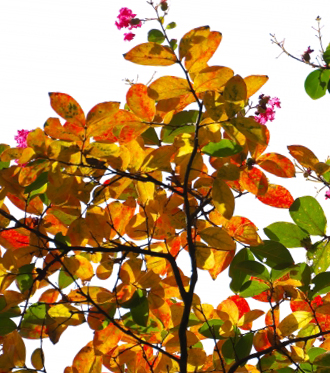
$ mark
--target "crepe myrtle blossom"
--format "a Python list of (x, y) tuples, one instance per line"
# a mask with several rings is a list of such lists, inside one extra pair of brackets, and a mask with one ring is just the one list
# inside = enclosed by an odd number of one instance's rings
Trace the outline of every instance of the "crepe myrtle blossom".
[(14, 138), (16, 141), (18, 145), (16, 146), (19, 148), (26, 148), (27, 146), (27, 136), (31, 131), (22, 129), (24, 130), (18, 130), (18, 136), (17, 134)]
[[(120, 9), (119, 14), (117, 17), (119, 19), (115, 23), (119, 31), (123, 28), (127, 28), (130, 30), (141, 27), (142, 23), (139, 19), (135, 18), (136, 14), (133, 14), (132, 10), (131, 10), (126, 7)], [(131, 33), (125, 33), (124, 36), (124, 40), (130, 41), (134, 38), (135, 34)]]
[(273, 121), (275, 118), (275, 107), (280, 108), (281, 108), (281, 104), (279, 99), (277, 97), (271, 98), (269, 97), (271, 96), (266, 96), (263, 94), (259, 96), (259, 103), (257, 107), (257, 111), (255, 112), (256, 116), (254, 117), (255, 121), (263, 125), (267, 123), (267, 121)]
[(309, 46), (306, 51), (301, 55), (303, 56), (301, 56), (303, 61), (308, 62), (309, 62), (311, 57), (310, 58), (310, 54), (314, 52), (315, 51), (311, 49), (310, 46)]
[(327, 191), (326, 191), (325, 195), (325, 199), (330, 199), (330, 189)]

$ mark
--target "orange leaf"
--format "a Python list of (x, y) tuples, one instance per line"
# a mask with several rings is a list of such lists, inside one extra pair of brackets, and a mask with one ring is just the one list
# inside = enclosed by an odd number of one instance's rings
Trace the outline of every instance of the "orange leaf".
[(237, 216), (233, 216), (229, 221), (224, 224), (224, 227), (229, 234), (235, 239), (246, 244), (250, 245), (255, 246), (259, 245), (262, 241), (257, 233), (257, 227), (248, 219), (244, 217)]
[(134, 63), (142, 65), (159, 66), (167, 66), (172, 65), (177, 62), (177, 58), (173, 51), (169, 47), (160, 45), (156, 43), (148, 42), (136, 46), (127, 53), (123, 55), (125, 59)]
[(262, 351), (270, 347), (271, 347), (271, 345), (268, 338), (268, 331), (266, 330), (260, 330), (256, 332), (253, 337), (253, 345), (257, 352)]
[(252, 169), (245, 168), (241, 173), (240, 178), (240, 183), (244, 189), (257, 196), (262, 195), (263, 195), (267, 192), (268, 186), (268, 182), (266, 177), (262, 171), (254, 167), (250, 168)]
[(286, 178), (290, 178), (295, 176), (295, 167), (293, 163), (286, 157), (276, 153), (268, 153), (262, 155), (257, 159), (257, 163), (260, 167), (269, 172), (277, 176)]
[(245, 78), (244, 79), (247, 89), (247, 98), (251, 97), (251, 96), (259, 90), (268, 80), (269, 79), (268, 76), (264, 75), (252, 75)]
[(214, 258), (215, 265), (210, 269), (208, 271), (211, 276), (214, 281), (221, 272), (222, 272), (229, 266), (235, 255), (235, 250), (231, 251), (223, 251), (212, 249)]
[(97, 356), (93, 346), (93, 342), (91, 340), (86, 346), (82, 348), (74, 358), (72, 367), (74, 372), (85, 373), (101, 373), (102, 363), (102, 355)]
[(93, 342), (94, 347), (96, 355), (103, 355), (107, 353), (108, 351), (117, 346), (123, 334), (124, 333), (113, 324), (111, 323), (104, 329), (99, 331), (95, 331)]
[(51, 102), (52, 107), (58, 115), (70, 122), (73, 122), (79, 126), (84, 128), (85, 122), (85, 116), (83, 111), (79, 104), (70, 96), (66, 94), (57, 92), (51, 92), (49, 94)]
[(218, 91), (220, 87), (226, 84), (228, 81), (234, 74), (233, 70), (229, 68), (221, 66), (211, 66), (206, 68), (199, 71), (194, 80), (195, 91), (198, 93), (203, 92), (210, 90)]
[(289, 151), (292, 156), (304, 167), (313, 169), (314, 165), (320, 161), (318, 159), (312, 151), (307, 148), (303, 146), (297, 145), (291, 145), (293, 146), (288, 146)]
[(287, 189), (282, 186), (273, 184), (269, 184), (267, 192), (263, 195), (257, 195), (257, 198), (263, 203), (273, 207), (282, 208), (289, 208), (294, 201), (294, 200), (290, 193)]
[(257, 159), (266, 149), (268, 146), (270, 138), (270, 134), (268, 129), (264, 124), (263, 127), (263, 140), (264, 140), (262, 144), (258, 142), (247, 139), (247, 145), (253, 159)]
[(87, 281), (91, 279), (94, 274), (93, 268), (90, 262), (84, 257), (79, 255), (74, 255), (76, 256), (68, 257), (64, 258), (64, 267), (71, 275), (79, 277), (82, 281)]
[(29, 246), (29, 239), (30, 241), (29, 235), (25, 235), (21, 233), (18, 229), (9, 229), (11, 230), (6, 230), (1, 232), (0, 235), (0, 245), (4, 247), (5, 249), (14, 250), (18, 249), (25, 246)]
[(62, 126), (59, 119), (57, 118), (50, 118), (45, 122), (44, 126), (44, 130), (47, 135), (55, 139), (57, 139), (67, 141), (82, 141), (82, 137), (78, 136), (78, 134), (70, 131), (68, 127), (66, 127)]
[(33, 366), (36, 370), (42, 370), (44, 366), (44, 354), (42, 349), (40, 348), (36, 348), (38, 349), (35, 349), (31, 356), (31, 362)]
[(150, 96), (149, 92), (149, 88), (143, 84), (135, 84), (130, 87), (127, 93), (126, 97), (127, 103), (129, 107), (133, 112), (135, 114), (140, 118), (148, 122), (152, 121), (156, 112), (155, 103), (154, 99)]

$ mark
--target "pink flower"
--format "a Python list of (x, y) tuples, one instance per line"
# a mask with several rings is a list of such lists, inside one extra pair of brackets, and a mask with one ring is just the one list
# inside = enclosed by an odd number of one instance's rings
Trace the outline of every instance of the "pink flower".
[(13, 138), (17, 141), (18, 147), (19, 148), (26, 148), (27, 146), (27, 136), (31, 131), (22, 129), (24, 130), (18, 130), (18, 135)]
[(120, 22), (116, 21), (115, 24), (119, 30), (122, 28), (127, 28), (130, 30), (134, 28), (138, 28), (142, 26), (142, 22), (130, 22), (135, 18), (136, 14), (133, 14), (132, 10), (129, 9), (125, 7), (120, 9), (119, 14), (117, 17), (119, 21)]
[(281, 104), (279, 99), (277, 97), (271, 98), (262, 94), (262, 95), (259, 96), (259, 104), (257, 108), (256, 116), (254, 117), (255, 121), (263, 125), (267, 123), (267, 121), (273, 121), (275, 118), (275, 112), (274, 108), (277, 107), (277, 108), (281, 108)]
[(135, 36), (136, 35), (131, 32), (127, 33), (124, 33), (124, 41), (131, 41)]
[(325, 199), (330, 199), (330, 189), (327, 191), (326, 191), (325, 195)]

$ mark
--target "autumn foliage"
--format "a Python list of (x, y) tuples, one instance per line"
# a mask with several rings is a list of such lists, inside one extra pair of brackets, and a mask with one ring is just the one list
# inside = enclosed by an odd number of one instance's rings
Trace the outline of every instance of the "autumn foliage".
[[(131, 84), (124, 104), (114, 101), (97, 104), (86, 115), (76, 100), (65, 93), (50, 93), (50, 103), (57, 116), (47, 119), (44, 127), (31, 130), (17, 148), (1, 144), (0, 171), (0, 243), (2, 250), (0, 261), (0, 315), (0, 373), (46, 371), (47, 357), (41, 346), (33, 352), (30, 363), (25, 354), (25, 344), (31, 339), (49, 338), (54, 344), (59, 343), (62, 335), (86, 322), (91, 330), (91, 341), (86, 346), (78, 346), (72, 364), (65, 369), (65, 373), (98, 373), (105, 369), (115, 373), (226, 372), (326, 372), (330, 364), (329, 350), (330, 308), (329, 239), (326, 235), (326, 220), (323, 210), (313, 197), (301, 197), (294, 201), (289, 191), (279, 184), (281, 179), (295, 177), (295, 166), (287, 156), (267, 151), (270, 135), (267, 126), (256, 121), (250, 100), (268, 80), (268, 76), (254, 75), (243, 78), (228, 67), (208, 65), (223, 36), (205, 26), (186, 32), (176, 47), (150, 41), (136, 46), (124, 55), (125, 60), (141, 65), (160, 66), (176, 65), (183, 77), (165, 75), (148, 84)], [(256, 203), (289, 210), (293, 222), (276, 222), (264, 229), (269, 240), (261, 240), (254, 224), (249, 218), (235, 215), (235, 204), (243, 201), (246, 193), (256, 195)], [(233, 295), (214, 304), (203, 304), (195, 290), (199, 271), (207, 271), (214, 280), (228, 267)], [(296, 145), (288, 148), (308, 178), (314, 172), (319, 181), (330, 182), (330, 166), (318, 160), (309, 149)], [(294, 263), (289, 248), (306, 247), (308, 263)], [(181, 255), (185, 257), (191, 276), (187, 276), (176, 262)], [(261, 317), (265, 319), (263, 327), (255, 329), (253, 321)], [(249, 298), (260, 301), (260, 309), (250, 308)], [(283, 315), (280, 311), (289, 303), (293, 313)], [(204, 346), (205, 340), (213, 341), (212, 351)], [(164, 41), (169, 41), (159, 16)]]

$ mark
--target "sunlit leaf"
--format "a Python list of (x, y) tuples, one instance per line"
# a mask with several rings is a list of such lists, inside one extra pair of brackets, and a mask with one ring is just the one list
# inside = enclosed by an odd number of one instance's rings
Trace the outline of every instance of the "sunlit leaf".
[(134, 63), (142, 65), (161, 66), (167, 66), (172, 65), (178, 61), (176, 56), (169, 47), (163, 46), (153, 42), (148, 42), (150, 43), (146, 43), (138, 45), (129, 51), (129, 52), (123, 55), (125, 59)]
[(85, 116), (79, 104), (70, 96), (66, 94), (57, 92), (49, 93), (52, 108), (56, 111), (56, 113), (69, 122), (73, 122), (79, 126), (83, 127), (85, 123)]
[(292, 196), (288, 190), (282, 186), (273, 184), (268, 184), (268, 188), (266, 193), (263, 195), (258, 195), (256, 196), (261, 202), (270, 206), (276, 207), (279, 208), (288, 208), (293, 204), (294, 200)]

